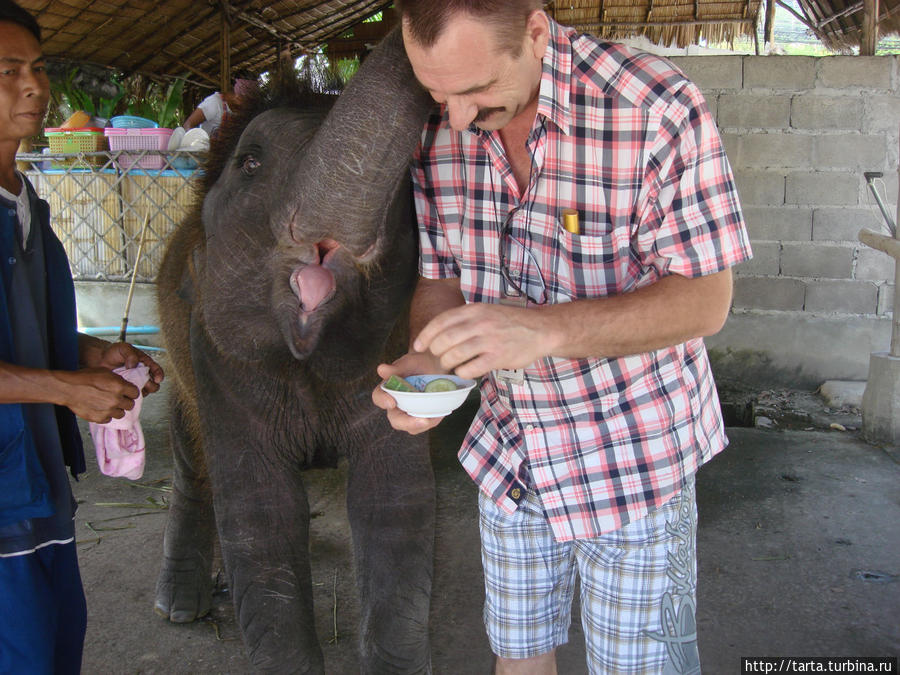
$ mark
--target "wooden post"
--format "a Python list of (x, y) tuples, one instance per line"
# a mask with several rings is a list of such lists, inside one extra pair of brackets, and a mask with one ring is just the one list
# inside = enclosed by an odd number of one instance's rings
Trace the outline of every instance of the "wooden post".
[[(900, 228), (896, 228), (893, 237), (863, 229), (859, 234), (860, 241), (891, 256), (895, 263), (895, 272), (894, 279), (895, 289), (893, 309), (892, 332), (890, 353), (874, 352), (870, 354), (869, 372), (866, 386), (862, 401), (862, 427), (863, 435), (867, 440), (881, 443), (885, 442), (900, 445), (900, 294), (895, 287), (900, 280)], [(897, 217), (900, 221), (900, 202), (898, 202)], [(898, 186), (900, 186), (900, 170), (898, 170)]]
[(773, 45), (774, 43), (774, 28), (775, 20), (776, 0), (767, 0), (764, 28), (764, 42)]
[[(894, 293), (891, 353), (894, 356), (900, 357), (900, 293), (897, 288), (900, 283), (900, 253), (892, 254), (895, 259)], [(897, 214), (895, 220), (895, 241), (900, 247), (900, 199), (898, 199), (897, 210)], [(898, 188), (900, 188), (900, 169), (898, 169)]]
[(222, 4), (220, 29), (221, 35), (220, 61), (221, 65), (220, 78), (220, 92), (223, 94), (231, 90), (231, 68), (230, 55), (231, 49), (230, 32), (231, 28), (228, 3), (223, 0)]
[(859, 54), (862, 56), (870, 56), (875, 55), (877, 46), (879, 29), (879, 0), (863, 0), (863, 9), (864, 11), (862, 23), (861, 37)]
[[(890, 355), (900, 359), (900, 293), (895, 289), (900, 278), (900, 227), (898, 227), (894, 237), (889, 236), (864, 228), (859, 232), (858, 237), (861, 242), (892, 257), (895, 263), (895, 276), (894, 281), (895, 287), (893, 311), (892, 332)], [(897, 219), (900, 220), (900, 203), (898, 203), (897, 214)], [(900, 170), (898, 170), (898, 185), (900, 185)]]
[[(861, 242), (894, 258), (895, 266), (895, 287), (890, 355), (900, 359), (900, 293), (896, 289), (897, 282), (900, 278), (900, 239), (884, 235), (864, 228), (859, 232), (858, 237)], [(900, 213), (900, 207), (897, 212)]]

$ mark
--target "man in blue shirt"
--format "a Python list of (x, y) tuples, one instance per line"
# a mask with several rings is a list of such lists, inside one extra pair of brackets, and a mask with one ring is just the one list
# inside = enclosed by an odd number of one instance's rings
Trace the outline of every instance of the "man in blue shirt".
[(0, 673), (80, 673), (86, 618), (85, 600), (78, 568), (74, 534), (75, 505), (65, 467), (75, 476), (86, 468), (76, 417), (101, 424), (124, 416), (141, 392), (111, 370), (120, 366), (133, 367), (142, 361), (150, 368), (151, 378), (143, 393), (157, 391), (164, 372), (152, 359), (129, 344), (109, 342), (77, 333), (74, 288), (65, 251), (51, 229), (48, 204), (39, 198), (26, 178), (16, 170), (15, 154), (21, 140), (40, 133), (49, 98), (49, 84), (40, 45), (40, 29), (32, 16), (10, 1), (0, 2), (0, 608)]

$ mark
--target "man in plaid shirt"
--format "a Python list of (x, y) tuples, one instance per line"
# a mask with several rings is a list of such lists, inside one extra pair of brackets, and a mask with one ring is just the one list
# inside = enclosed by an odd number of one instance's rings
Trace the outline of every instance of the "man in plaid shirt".
[[(698, 89), (667, 61), (561, 28), (541, 10), (541, 0), (406, 0), (399, 4), (407, 52), (418, 79), (441, 105), (426, 125), (412, 171), (421, 243), (420, 278), (412, 305), (412, 351), (395, 363), (379, 366), (379, 375), (446, 372), (481, 380), (481, 406), (460, 452), (460, 462), (480, 487), (482, 550), (486, 587), (485, 622), (499, 673), (555, 673), (555, 648), (566, 642), (575, 575), (580, 573), (582, 616), (591, 673), (699, 673), (694, 612), (696, 590), (694, 473), (727, 444), (703, 338), (720, 330), (731, 304), (731, 267), (751, 256), (731, 172), (715, 124)], [(420, 434), (440, 421), (408, 417), (383, 391), (372, 394), (397, 429)]]

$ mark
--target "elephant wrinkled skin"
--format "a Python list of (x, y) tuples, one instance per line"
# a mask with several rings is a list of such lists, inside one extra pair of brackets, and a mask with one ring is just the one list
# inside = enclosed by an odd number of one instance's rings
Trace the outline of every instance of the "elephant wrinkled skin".
[(155, 609), (176, 623), (191, 621), (210, 610), (212, 556), (217, 532), (237, 619), (252, 662), (259, 671), (322, 673), (324, 665), (314, 626), (309, 549), (309, 506), (300, 473), (309, 465), (333, 465), (342, 454), (348, 461), (348, 507), (361, 608), (360, 659), (364, 672), (416, 673), (429, 671), (428, 614), (431, 588), (434, 517), (434, 482), (425, 441), (392, 430), (369, 396), (377, 383), (376, 365), (406, 352), (408, 307), (416, 276), (416, 238), (407, 167), (432, 101), (415, 83), (396, 30), (372, 53), (333, 106), (310, 94), (303, 106), (260, 98), (229, 119), (211, 150), (199, 203), (171, 238), (158, 279), (160, 320), (171, 362), (172, 442), (175, 461), (174, 482)]

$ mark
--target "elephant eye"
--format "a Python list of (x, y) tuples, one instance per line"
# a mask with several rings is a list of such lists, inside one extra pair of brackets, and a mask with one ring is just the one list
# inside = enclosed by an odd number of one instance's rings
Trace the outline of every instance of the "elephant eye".
[(241, 171), (246, 175), (251, 176), (262, 164), (252, 155), (245, 155), (241, 162)]

